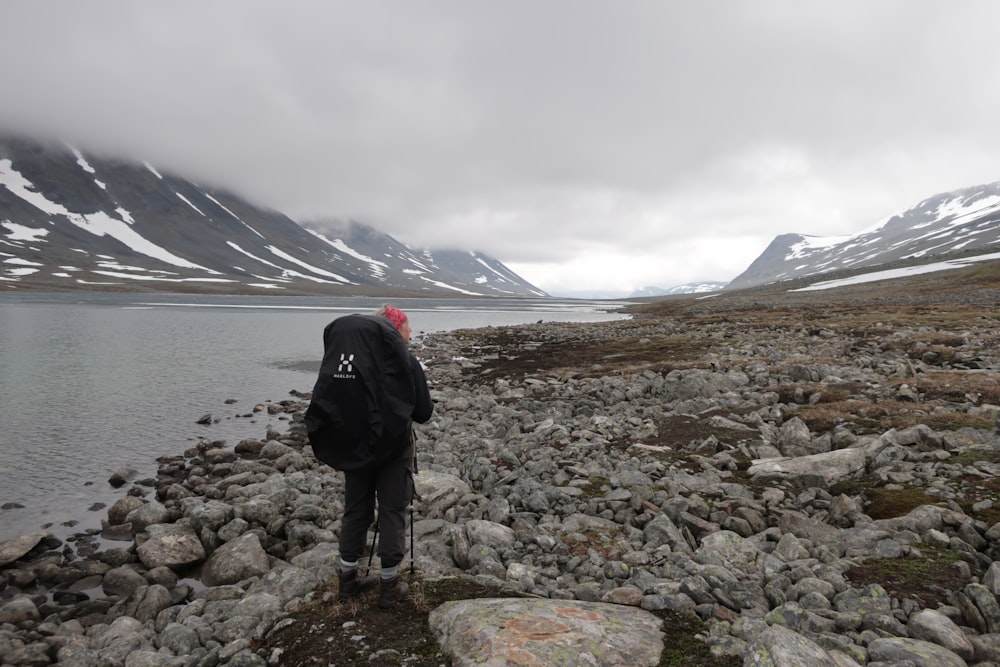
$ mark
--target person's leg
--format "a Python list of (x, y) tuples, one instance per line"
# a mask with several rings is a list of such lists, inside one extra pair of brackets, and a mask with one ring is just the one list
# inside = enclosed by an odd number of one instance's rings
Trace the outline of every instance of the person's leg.
[(339, 547), (342, 562), (356, 563), (363, 554), (368, 529), (373, 520), (375, 505), (375, 488), (376, 478), (374, 472), (362, 471), (345, 472), (345, 486), (344, 509), (341, 521), (339, 541)]
[(380, 534), (378, 554), (383, 571), (398, 566), (403, 559), (406, 551), (405, 536), (405, 523), (406, 511), (411, 501), (413, 492), (412, 465), (412, 448), (408, 445), (401, 454), (380, 468), (376, 474), (376, 487), (379, 511), (378, 517)]
[(412, 446), (407, 446), (401, 454), (378, 471), (376, 484), (379, 504), (379, 525), (380, 539), (378, 552), (381, 568), (381, 588), (379, 605), (383, 607), (391, 606), (408, 593), (408, 586), (398, 578), (398, 568), (406, 552), (405, 535), (406, 511), (413, 497), (413, 477)]
[(375, 577), (358, 577), (358, 561), (363, 554), (368, 528), (372, 522), (375, 503), (375, 479), (373, 474), (366, 472), (346, 472), (345, 477), (345, 494), (344, 511), (341, 522), (339, 546), (340, 550), (339, 579), (339, 600), (345, 601), (375, 587), (378, 582)]

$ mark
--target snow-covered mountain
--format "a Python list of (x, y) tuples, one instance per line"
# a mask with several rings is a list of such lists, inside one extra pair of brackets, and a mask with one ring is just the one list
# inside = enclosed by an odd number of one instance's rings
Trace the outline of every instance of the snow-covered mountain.
[[(436, 287), (442, 290), (473, 295), (483, 293), (483, 289), (489, 289), (491, 294), (546, 296), (543, 292), (531, 286), (496, 259), (482, 253), (450, 250), (421, 251), (413, 250), (390, 236), (356, 221), (306, 221), (301, 225), (319, 240), (343, 256), (342, 263), (356, 272), (366, 272), (387, 284), (414, 290), (424, 290)], [(519, 285), (526, 286), (535, 291), (514, 292), (512, 288)], [(451, 282), (442, 281), (447, 276)]]
[(300, 224), (280, 212), (260, 208), (231, 193), (204, 187), (149, 165), (96, 157), (64, 145), (51, 145), (20, 138), (0, 137), (0, 289), (118, 289), (225, 293), (354, 294), (406, 293), (431, 295), (506, 296), (547, 296), (495, 259), (477, 252), (449, 250), (416, 250), (361, 223), (349, 222)]
[(776, 237), (760, 256), (741, 274), (728, 284), (726, 289), (737, 289), (836, 272), (868, 269), (890, 265), (913, 264), (937, 262), (943, 258), (988, 253), (1000, 250), (1000, 182), (935, 195), (921, 202), (912, 208), (883, 220), (873, 227), (849, 236), (835, 237), (815, 237), (798, 234), (786, 234)]
[(720, 291), (726, 287), (726, 283), (710, 282), (694, 282), (675, 286), (671, 288), (663, 288), (652, 286), (647, 286), (633, 292), (629, 298), (634, 298), (691, 294), (700, 294)]

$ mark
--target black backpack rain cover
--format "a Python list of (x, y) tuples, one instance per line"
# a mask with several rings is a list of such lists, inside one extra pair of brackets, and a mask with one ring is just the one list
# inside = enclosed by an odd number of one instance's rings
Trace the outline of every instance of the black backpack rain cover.
[(410, 353), (402, 336), (386, 318), (363, 315), (348, 315), (336, 319), (324, 329), (324, 354), (320, 370), (304, 420), (310, 442), (317, 459), (339, 470), (357, 470), (379, 465), (398, 452), (409, 442), (410, 425), (416, 398), (410, 366)]

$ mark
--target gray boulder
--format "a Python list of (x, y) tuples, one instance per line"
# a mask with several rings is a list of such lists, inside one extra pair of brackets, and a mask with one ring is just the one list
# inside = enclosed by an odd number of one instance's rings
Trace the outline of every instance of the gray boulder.
[(271, 569), (268, 557), (255, 533), (246, 533), (219, 547), (206, 561), (202, 571), (202, 581), (208, 586), (217, 586), (237, 583), (249, 578), (266, 574)]
[(772, 625), (759, 634), (756, 640), (752, 643), (743, 663), (743, 667), (802, 667), (807, 665), (811, 667), (842, 667), (843, 663), (839, 663), (825, 650), (813, 641), (782, 625)]
[(875, 639), (868, 647), (870, 662), (900, 663), (904, 661), (908, 661), (917, 667), (967, 667), (967, 662), (954, 652), (936, 644), (921, 640), (901, 637)]
[(147, 526), (146, 531), (149, 537), (137, 547), (137, 554), (144, 565), (150, 569), (164, 565), (173, 569), (198, 563), (205, 559), (206, 555), (204, 547), (190, 525), (183, 523), (174, 524), (155, 524)]

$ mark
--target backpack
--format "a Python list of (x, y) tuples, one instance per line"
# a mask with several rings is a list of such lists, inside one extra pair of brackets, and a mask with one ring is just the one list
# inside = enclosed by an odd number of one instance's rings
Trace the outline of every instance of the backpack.
[(348, 315), (336, 319), (323, 330), (324, 356), (304, 420), (312, 449), (318, 459), (338, 470), (350, 471), (376, 467), (398, 453), (409, 443), (411, 419), (416, 399), (410, 363), (410, 353), (402, 336), (385, 318), (365, 315)]

